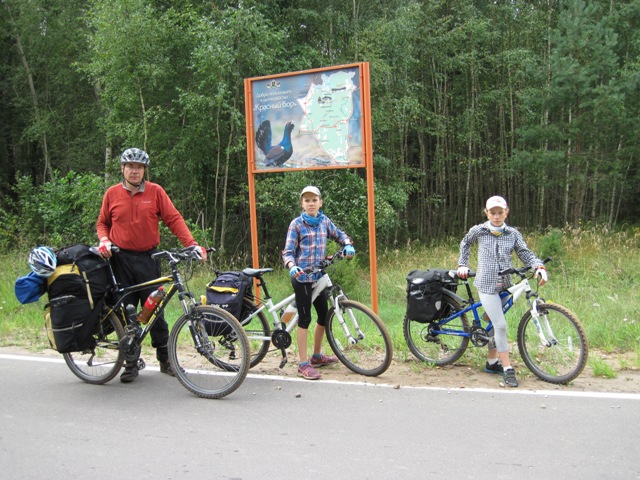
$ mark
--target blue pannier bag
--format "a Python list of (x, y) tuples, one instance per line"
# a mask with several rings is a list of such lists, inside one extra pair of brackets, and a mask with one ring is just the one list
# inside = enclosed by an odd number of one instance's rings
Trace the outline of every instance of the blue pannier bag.
[(15, 294), (20, 303), (23, 304), (31, 303), (37, 301), (46, 291), (46, 279), (33, 272), (29, 272), (27, 275), (20, 277), (16, 280), (14, 288)]

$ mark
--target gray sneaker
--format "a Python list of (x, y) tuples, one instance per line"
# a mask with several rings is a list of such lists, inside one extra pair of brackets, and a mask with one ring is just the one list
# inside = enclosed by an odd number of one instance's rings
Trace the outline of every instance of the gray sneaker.
[(506, 386), (513, 387), (518, 387), (518, 382), (516, 376), (515, 371), (512, 367), (508, 369), (504, 370), (503, 377), (504, 382)]

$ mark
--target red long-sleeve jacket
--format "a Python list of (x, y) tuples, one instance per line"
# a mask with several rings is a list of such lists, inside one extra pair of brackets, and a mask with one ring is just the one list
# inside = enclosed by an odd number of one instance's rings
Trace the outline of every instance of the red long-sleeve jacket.
[(124, 188), (123, 183), (112, 186), (105, 193), (96, 226), (99, 240), (106, 237), (116, 245), (124, 249), (134, 251), (147, 251), (157, 246), (160, 242), (159, 223), (161, 219), (185, 247), (196, 243), (182, 216), (176, 208), (163, 188), (159, 185), (145, 180), (144, 190), (132, 195), (130, 191)]

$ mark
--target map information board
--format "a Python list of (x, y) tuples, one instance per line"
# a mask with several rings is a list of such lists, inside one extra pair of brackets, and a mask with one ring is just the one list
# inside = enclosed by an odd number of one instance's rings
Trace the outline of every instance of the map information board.
[(359, 65), (346, 66), (254, 79), (250, 79), (250, 119), (252, 127), (248, 131), (253, 141), (253, 171), (286, 171), (292, 169), (313, 169), (351, 167), (364, 167), (361, 75)]

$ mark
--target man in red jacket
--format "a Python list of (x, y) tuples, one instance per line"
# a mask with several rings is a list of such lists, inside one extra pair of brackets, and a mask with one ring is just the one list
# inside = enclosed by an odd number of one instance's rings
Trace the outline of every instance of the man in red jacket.
[[(135, 148), (129, 148), (123, 152), (120, 159), (123, 182), (110, 187), (105, 193), (96, 226), (98, 237), (100, 241), (99, 252), (105, 259), (111, 257), (111, 242), (120, 248), (120, 252), (113, 257), (112, 263), (116, 277), (123, 287), (134, 285), (157, 278), (161, 275), (160, 265), (151, 257), (160, 242), (159, 223), (160, 218), (185, 247), (197, 244), (179, 211), (175, 207), (165, 191), (160, 185), (145, 180), (145, 172), (149, 164), (149, 156), (145, 151)], [(156, 350), (161, 372), (174, 376), (173, 371), (169, 362), (167, 344), (169, 332), (165, 319), (161, 316), (155, 323), (150, 332), (153, 346)], [(137, 362), (127, 362), (120, 380), (124, 383), (132, 382), (138, 375)], [(130, 294), (130, 304), (142, 305), (154, 288)], [(205, 262), (207, 254), (204, 247), (199, 247), (201, 259)]]

